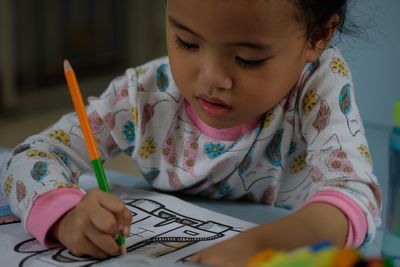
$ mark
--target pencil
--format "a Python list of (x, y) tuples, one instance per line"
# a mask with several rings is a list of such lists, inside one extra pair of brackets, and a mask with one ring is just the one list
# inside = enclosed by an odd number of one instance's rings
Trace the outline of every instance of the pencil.
[[(64, 72), (74, 107), (79, 120), (86, 144), (90, 160), (95, 173), (100, 190), (106, 192), (111, 193), (105, 174), (98, 152), (97, 148), (89, 122), (86, 111), (84, 103), (82, 99), (80, 88), (78, 83), (74, 72), (68, 60), (64, 60)], [(125, 239), (123, 234), (119, 231), (117, 239), (117, 242), (120, 247), (120, 251), (121, 255), (126, 255)]]

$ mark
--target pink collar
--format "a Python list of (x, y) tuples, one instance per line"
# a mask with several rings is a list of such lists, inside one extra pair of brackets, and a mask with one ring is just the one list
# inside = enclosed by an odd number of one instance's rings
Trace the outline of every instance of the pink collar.
[(199, 130), (203, 133), (209, 137), (220, 140), (225, 141), (233, 141), (237, 139), (255, 129), (259, 122), (259, 117), (256, 118), (250, 121), (234, 127), (221, 129), (212, 127), (203, 122), (197, 115), (193, 108), (188, 101), (184, 100), (185, 104), (185, 110), (189, 117)]

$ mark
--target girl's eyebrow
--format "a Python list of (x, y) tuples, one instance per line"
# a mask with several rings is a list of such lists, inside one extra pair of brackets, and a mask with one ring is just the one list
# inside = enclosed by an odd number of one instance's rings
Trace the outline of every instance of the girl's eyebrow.
[[(250, 49), (262, 51), (271, 50), (271, 46), (270, 45), (256, 42), (247, 42), (243, 41), (245, 42), (236, 42), (228, 44), (228, 45), (232, 46), (236, 46), (250, 48)], [(199, 38), (204, 40), (204, 38), (193, 30), (184, 25), (176, 19), (169, 16), (168, 19), (171, 24), (175, 27), (181, 30), (186, 31), (198, 37)]]
[(180, 22), (174, 18), (173, 19), (170, 15), (168, 18), (168, 19), (171, 24), (175, 27), (181, 30), (187, 31), (188, 32), (202, 39), (205, 39), (202, 36), (191, 29), (184, 25)]

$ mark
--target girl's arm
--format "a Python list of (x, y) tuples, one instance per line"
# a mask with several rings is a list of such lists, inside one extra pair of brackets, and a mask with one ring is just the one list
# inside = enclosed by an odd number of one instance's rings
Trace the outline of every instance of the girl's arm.
[(253, 256), (265, 249), (270, 248), (286, 250), (290, 250), (302, 246), (311, 245), (323, 241), (329, 241), (338, 246), (344, 246), (347, 235), (348, 225), (348, 221), (345, 215), (337, 208), (329, 204), (321, 203), (312, 203), (302, 208), (296, 212), (290, 215), (271, 223), (258, 226), (244, 232), (231, 239), (217, 244), (191, 257), (190, 261), (196, 263), (204, 264), (208, 266), (228, 266), (233, 267), (246, 266), (247, 261)]
[(250, 229), (246, 234), (257, 243), (257, 247), (261, 250), (270, 247), (277, 249), (290, 250), (302, 246), (315, 244), (322, 241), (329, 241), (334, 245), (342, 247), (345, 243), (348, 231), (348, 219), (340, 210), (332, 205), (323, 203), (314, 203), (308, 205), (294, 213), (276, 221)]
[[(317, 65), (311, 70), (308, 79), (300, 85), (301, 91), (298, 102), (297, 108), (299, 119), (298, 127), (301, 132), (302, 138), (307, 146), (306, 156), (306, 163), (311, 170), (310, 184), (307, 190), (308, 196), (306, 204), (318, 198), (320, 202), (330, 203), (340, 209), (349, 218), (349, 233), (346, 245), (351, 245), (356, 247), (365, 245), (373, 240), (376, 232), (376, 228), (381, 224), (380, 214), (382, 206), (382, 197), (378, 180), (373, 171), (372, 159), (369, 151), (362, 120), (355, 99), (355, 90), (350, 71), (346, 62), (337, 48), (329, 48), (321, 56)], [(357, 212), (357, 216), (353, 216), (355, 212), (349, 212), (349, 210)], [(338, 205), (338, 201), (343, 203)]]
[[(9, 154), (5, 167), (0, 170), (0, 178), (4, 193), (8, 199), (13, 212), (20, 217), (27, 231), (43, 243), (50, 245), (45, 242), (47, 233), (52, 224), (61, 216), (76, 205), (84, 194), (78, 183), (80, 174), (91, 169), (85, 143), (77, 117), (73, 112), (64, 116), (57, 122), (42, 132), (27, 139)], [(102, 96), (96, 99), (91, 99), (87, 109), (90, 122), (102, 160), (105, 160), (127, 150), (134, 145), (134, 130), (132, 120), (131, 106), (128, 100), (128, 87), (133, 92), (136, 87), (136, 71), (130, 68), (125, 75), (112, 81)], [(42, 214), (48, 214), (45, 218)]]

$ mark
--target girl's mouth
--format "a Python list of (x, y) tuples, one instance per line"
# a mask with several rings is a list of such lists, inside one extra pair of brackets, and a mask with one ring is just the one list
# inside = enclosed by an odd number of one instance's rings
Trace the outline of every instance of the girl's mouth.
[(228, 113), (231, 109), (232, 108), (227, 105), (221, 100), (217, 98), (214, 98), (206, 96), (202, 96), (198, 97), (200, 107), (204, 112), (207, 115), (211, 117), (219, 117), (224, 115)]

